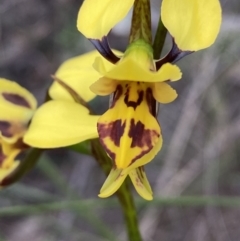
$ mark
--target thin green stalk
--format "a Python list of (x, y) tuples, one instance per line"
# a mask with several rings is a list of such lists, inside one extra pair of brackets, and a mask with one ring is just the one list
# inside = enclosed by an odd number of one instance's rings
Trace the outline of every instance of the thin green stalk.
[(130, 44), (141, 39), (143, 40), (150, 45), (151, 45), (152, 41), (151, 24), (151, 15), (150, 4), (150, 0), (135, 0), (134, 2), (132, 20), (130, 33), (129, 42)]
[(165, 27), (162, 22), (161, 18), (160, 16), (157, 29), (153, 44), (154, 58), (155, 59), (159, 59), (160, 57), (160, 55), (162, 51), (164, 44), (167, 33), (167, 29)]
[(131, 191), (129, 187), (129, 179), (127, 178), (123, 184), (119, 189), (117, 192), (117, 195), (123, 210), (124, 215), (128, 232), (129, 241), (138, 241), (142, 240), (141, 235), (139, 229), (138, 221), (137, 216), (136, 208)]
[[(142, 240), (139, 228), (136, 209), (131, 191), (128, 184), (128, 180), (125, 180), (121, 187), (118, 190), (116, 194), (122, 207), (123, 212), (126, 223), (127, 230), (128, 236), (129, 241), (140, 241)], [(111, 160), (103, 149), (98, 139), (95, 139), (91, 141), (93, 154), (106, 175), (108, 175), (112, 167), (112, 162)]]

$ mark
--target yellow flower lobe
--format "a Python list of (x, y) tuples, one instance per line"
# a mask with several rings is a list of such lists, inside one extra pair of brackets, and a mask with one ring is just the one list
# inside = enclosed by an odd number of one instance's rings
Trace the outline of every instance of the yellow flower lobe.
[(158, 141), (161, 134), (160, 127), (155, 117), (156, 102), (153, 98), (151, 88), (144, 83), (138, 82), (131, 82), (125, 81), (117, 85), (117, 88), (114, 94), (113, 102), (109, 110), (98, 119), (98, 131), (101, 142), (108, 154), (113, 160), (118, 169), (122, 169), (126, 168), (134, 163), (152, 149)]

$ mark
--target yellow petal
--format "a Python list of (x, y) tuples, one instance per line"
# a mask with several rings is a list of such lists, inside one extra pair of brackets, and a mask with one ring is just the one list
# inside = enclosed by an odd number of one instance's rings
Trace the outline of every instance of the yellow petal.
[(10, 144), (13, 144), (17, 142), (19, 138), (21, 138), (24, 134), (27, 128), (27, 124), (31, 116), (30, 115), (29, 119), (25, 120), (25, 124), (22, 119), (21, 121), (17, 120), (12, 121), (6, 120), (0, 120), (0, 138), (1, 138), (6, 142)]
[[(100, 191), (99, 197), (104, 198), (111, 196), (114, 193), (118, 190), (127, 176), (129, 174), (132, 181), (138, 193), (144, 198), (148, 200), (152, 200), (152, 191), (148, 181), (146, 175), (141, 166), (151, 161), (159, 151), (161, 149), (162, 143), (162, 137), (160, 137), (158, 142), (153, 148), (150, 152), (145, 155), (138, 160), (132, 165), (125, 169), (121, 169), (113, 168), (110, 173), (103, 185)], [(141, 176), (140, 182), (141, 180), (142, 187), (138, 186), (137, 184), (136, 175)], [(138, 168), (137, 170), (134, 168)]]
[(89, 115), (89, 111), (84, 107), (78, 104), (73, 102), (61, 101), (49, 101), (38, 109), (35, 114), (33, 118), (30, 126), (24, 137), (24, 142), (29, 145), (34, 147), (43, 148), (50, 148), (61, 147), (70, 145), (78, 143), (88, 139), (96, 138), (98, 136), (97, 131), (97, 124), (98, 116)]
[(96, 57), (93, 64), (93, 68), (97, 71), (102, 75), (106, 75), (105, 74), (108, 70), (109, 69), (114, 68), (115, 66), (115, 64), (109, 63), (108, 67), (104, 65), (106, 65), (106, 62), (104, 62), (103, 58), (99, 57)]
[(19, 108), (30, 109), (34, 110), (36, 108), (37, 104), (35, 97), (26, 89), (21, 86), (15, 82), (13, 81), (1, 78), (0, 79), (0, 100), (5, 102), (6, 103), (11, 104), (15, 106), (18, 106)]
[(177, 98), (177, 95), (176, 90), (175, 90), (168, 84), (163, 82), (161, 83), (154, 83), (152, 86), (153, 95), (156, 100), (161, 103), (169, 103), (173, 101)]
[(19, 161), (15, 161), (16, 156), (20, 153), (21, 150), (14, 148), (14, 146), (7, 143), (0, 139), (0, 182), (13, 171), (14, 171), (19, 164)]
[(182, 50), (195, 51), (206, 48), (213, 44), (219, 32), (221, 23), (221, 8), (219, 0), (163, 0), (161, 10), (161, 14), (163, 23), (175, 40), (178, 47)]
[(133, 4), (135, 0), (126, 0), (122, 1), (116, 0), (85, 0), (82, 5), (79, 12), (77, 22), (77, 27), (80, 32), (88, 38), (95, 39), (100, 39), (104, 36), (108, 34), (111, 29), (126, 16)]
[(135, 188), (139, 195), (143, 197), (143, 198), (147, 200), (151, 200), (153, 199), (152, 195), (152, 191), (150, 185), (148, 181), (145, 173), (142, 166), (138, 168), (134, 169), (128, 173), (130, 174), (129, 175)]
[[(62, 64), (57, 71), (55, 75), (56, 77), (65, 83), (77, 93), (83, 100), (87, 102), (93, 99), (97, 95), (90, 90), (90, 86), (99, 79), (102, 75), (92, 67), (95, 59), (100, 59), (104, 65), (109, 68), (113, 65), (106, 60), (95, 50), (85, 54), (69, 59)], [(49, 93), (52, 99), (61, 100), (74, 101), (70, 93), (64, 88), (56, 81), (55, 81), (49, 89)], [(121, 52), (114, 50), (114, 54), (122, 54)]]
[(104, 69), (104, 63), (99, 58), (98, 60), (95, 64), (95, 68), (97, 68), (99, 72), (109, 79), (112, 79), (124, 81), (128, 80), (129, 81), (152, 82), (162, 82), (168, 80), (175, 81), (180, 79), (182, 75), (182, 74), (179, 68), (175, 65), (173, 65), (169, 63), (164, 64), (157, 72), (150, 71), (150, 70), (146, 68), (148, 67), (144, 68), (132, 58), (127, 56), (110, 69), (106, 67), (106, 65)]
[[(2, 156), (9, 156), (13, 153), (16, 153), (16, 156), (15, 156), (11, 159), (15, 159), (15, 157), (19, 154), (20, 151), (18, 147), (17, 149), (15, 144), (17, 143), (11, 144), (8, 143), (10, 142), (6, 142), (3, 138), (0, 137), (0, 157), (2, 153)], [(15, 152), (15, 150), (18, 150), (18, 152)], [(1, 160), (0, 162), (1, 164)]]
[(151, 150), (151, 151), (144, 155), (130, 166), (129, 169), (131, 170), (140, 166), (143, 166), (153, 160), (153, 159), (161, 149), (163, 140), (161, 135), (159, 138), (158, 142), (155, 145)]
[(113, 103), (110, 109), (99, 118), (98, 125), (99, 138), (103, 146), (108, 154), (113, 160), (118, 169), (123, 169), (138, 162), (140, 158), (150, 152), (158, 141), (161, 134), (160, 127), (152, 112), (152, 101), (155, 101), (149, 92), (149, 86), (144, 83), (128, 82), (123, 82), (121, 85), (119, 84), (114, 95)]
[[(89, 88), (95, 81), (102, 76), (92, 67), (92, 65), (96, 57), (101, 55), (97, 51), (93, 51), (86, 54), (69, 59), (62, 64), (59, 68), (55, 74), (55, 76), (61, 80), (74, 90), (83, 99), (87, 102), (93, 99), (96, 95)], [(61, 100), (67, 100), (74, 101), (72, 97), (60, 84), (55, 81), (49, 89), (49, 93), (52, 99)]]
[(18, 138), (22, 136), (26, 128), (27, 123), (28, 123), (32, 116), (36, 107), (37, 103), (33, 95), (27, 90), (16, 83), (12, 81), (0, 78), (0, 132), (3, 138), (10, 143), (16, 142)]
[(103, 77), (104, 78), (101, 78), (91, 85), (90, 88), (92, 91), (98, 95), (103, 96), (108, 95), (112, 93), (116, 90), (117, 82), (117, 81)]
[(126, 177), (127, 177), (128, 173), (128, 171), (126, 170), (117, 169), (113, 168), (110, 173), (103, 185), (98, 196), (102, 198), (105, 198), (110, 196), (117, 191), (122, 184)]

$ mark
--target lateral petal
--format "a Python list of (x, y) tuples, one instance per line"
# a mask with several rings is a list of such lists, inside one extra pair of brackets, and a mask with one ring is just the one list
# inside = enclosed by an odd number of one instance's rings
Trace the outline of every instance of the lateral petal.
[(85, 0), (82, 5), (78, 14), (77, 23), (77, 27), (80, 32), (88, 38), (95, 39), (100, 39), (108, 34), (111, 29), (126, 16), (133, 4), (135, 0), (126, 0), (122, 1), (116, 0)]
[(88, 139), (96, 138), (98, 137), (97, 128), (97, 121), (99, 116), (90, 115), (88, 109), (76, 103), (69, 102), (65, 101), (49, 101), (38, 109), (35, 114), (28, 130), (24, 136), (24, 142), (29, 145), (34, 147), (43, 148), (52, 148), (68, 146), (74, 144), (81, 142)]
[(170, 33), (174, 39), (177, 45), (181, 50), (188, 51), (195, 51), (206, 48), (213, 44), (219, 32), (221, 23), (221, 8), (219, 0), (162, 0), (161, 14), (163, 23)]
[[(87, 102), (93, 99), (97, 95), (92, 92), (89, 88), (95, 81), (102, 76), (92, 67), (92, 65), (96, 57), (101, 58), (97, 50), (66, 60), (58, 69), (55, 76), (65, 83), (75, 91), (81, 98)], [(62, 87), (57, 81), (54, 81), (49, 90), (49, 93), (52, 99), (59, 100), (63, 100), (74, 101), (72, 97), (67, 90)]]
[(164, 82), (160, 82), (162, 83), (156, 83), (152, 84), (152, 87), (153, 95), (156, 100), (161, 103), (169, 103), (173, 101), (177, 98), (177, 94), (176, 90), (175, 90), (168, 84)]
[(99, 79), (94, 83), (90, 86), (90, 89), (96, 94), (102, 96), (108, 95), (112, 93), (116, 90), (117, 85), (117, 81), (115, 80), (103, 77)]
[(152, 191), (150, 185), (148, 181), (145, 173), (143, 169), (143, 167), (139, 167), (135, 169), (134, 169), (128, 173), (134, 186), (136, 190), (140, 196), (147, 200), (151, 200), (153, 199), (152, 195)]
[(100, 193), (98, 196), (102, 198), (105, 198), (110, 196), (116, 192), (120, 187), (124, 181), (128, 174), (128, 170), (117, 169), (113, 168), (108, 176), (101, 189), (100, 188)]

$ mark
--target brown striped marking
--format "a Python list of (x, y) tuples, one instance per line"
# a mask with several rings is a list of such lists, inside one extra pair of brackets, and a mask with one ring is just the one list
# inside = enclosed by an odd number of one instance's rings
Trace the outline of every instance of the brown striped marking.
[(126, 122), (124, 121), (122, 125), (122, 119), (117, 119), (119, 120), (116, 120), (107, 124), (98, 123), (97, 126), (100, 139), (100, 140), (105, 138), (108, 137), (112, 140), (115, 145), (115, 146), (119, 147), (120, 145), (120, 140), (124, 133), (125, 125), (126, 127)]
[(31, 106), (27, 100), (23, 97), (17, 94), (15, 94), (3, 92), (2, 94), (3, 98), (9, 102), (11, 102), (13, 104), (28, 108), (32, 109), (31, 108)]

